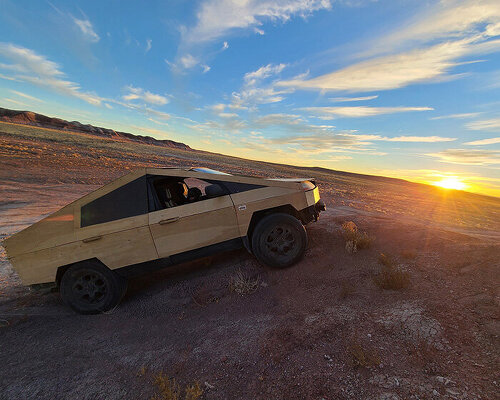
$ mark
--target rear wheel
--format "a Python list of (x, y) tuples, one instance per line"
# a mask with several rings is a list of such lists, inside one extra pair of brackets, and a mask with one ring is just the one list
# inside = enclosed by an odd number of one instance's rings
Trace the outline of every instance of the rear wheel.
[(275, 213), (267, 216), (260, 220), (256, 226), (252, 236), (252, 249), (254, 254), (260, 262), (269, 266), (277, 268), (286, 268), (298, 262), (303, 256), (307, 246), (307, 234), (305, 229), (301, 222), (296, 218), (288, 214), (280, 213)]
[(126, 280), (97, 261), (85, 261), (72, 266), (66, 271), (62, 277), (60, 285), (60, 290), (63, 301), (69, 305), (75, 311), (82, 314), (95, 314), (105, 312), (110, 310), (117, 306), (125, 293), (127, 286)]

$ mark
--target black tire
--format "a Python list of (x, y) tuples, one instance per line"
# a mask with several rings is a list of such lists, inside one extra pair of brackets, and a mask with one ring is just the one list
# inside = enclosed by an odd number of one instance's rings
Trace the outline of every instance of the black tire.
[(60, 291), (63, 301), (67, 304), (75, 311), (81, 314), (96, 314), (109, 311), (117, 306), (126, 292), (127, 284), (127, 280), (112, 271), (102, 264), (96, 261), (85, 261), (69, 267), (62, 277), (60, 285)]
[(252, 249), (253, 253), (260, 262), (266, 265), (276, 268), (285, 268), (291, 266), (299, 261), (304, 255), (307, 245), (307, 234), (305, 229), (301, 222), (296, 218), (288, 214), (282, 213), (275, 213), (262, 218), (257, 224), (252, 235)]

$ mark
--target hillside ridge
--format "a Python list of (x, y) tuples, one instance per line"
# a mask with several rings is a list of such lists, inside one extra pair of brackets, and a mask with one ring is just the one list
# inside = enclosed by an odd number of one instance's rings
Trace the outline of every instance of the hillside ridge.
[(83, 124), (77, 121), (70, 121), (48, 116), (30, 111), (20, 111), (2, 108), (0, 106), (0, 121), (11, 123), (34, 126), (59, 130), (90, 134), (91, 135), (113, 139), (117, 139), (156, 145), (164, 147), (175, 148), (187, 150), (191, 150), (190, 146), (183, 143), (167, 139), (165, 140), (156, 139), (150, 136), (135, 135), (130, 133), (117, 131), (107, 128), (98, 127), (88, 124)]

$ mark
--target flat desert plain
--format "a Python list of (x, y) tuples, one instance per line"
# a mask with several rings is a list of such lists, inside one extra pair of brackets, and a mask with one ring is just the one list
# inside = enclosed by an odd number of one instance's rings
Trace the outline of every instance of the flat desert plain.
[[(112, 312), (95, 316), (78, 316), (62, 304), (57, 293), (33, 292), (21, 285), (0, 246), (0, 399), (151, 399), (171, 399), (162, 388), (178, 390), (182, 400), (186, 389), (198, 399), (497, 399), (500, 388), (500, 199), (435, 188), (393, 179), (352, 174), (316, 168), (304, 168), (253, 161), (198, 151), (174, 149), (0, 122), (0, 239), (5, 238), (133, 168), (143, 166), (204, 166), (232, 173), (270, 177), (315, 177), (327, 207), (319, 222), (308, 224), (309, 246), (303, 261), (288, 270), (274, 270), (261, 266), (245, 250), (230, 252), (175, 267), (132, 280), (122, 304)], [(349, 253), (343, 223), (351, 221), (372, 240), (370, 247)]]

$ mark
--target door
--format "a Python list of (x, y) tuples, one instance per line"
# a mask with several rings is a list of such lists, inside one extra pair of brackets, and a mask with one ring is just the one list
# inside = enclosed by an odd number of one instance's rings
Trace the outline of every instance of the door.
[(212, 198), (205, 193), (205, 188), (211, 184), (194, 178), (187, 178), (181, 183), (186, 184), (189, 193), (197, 187), (201, 195), (194, 199), (190, 199), (186, 195), (186, 200), (179, 201), (179, 197), (174, 196), (174, 202), (169, 198), (163, 202), (162, 209), (149, 213), (149, 223), (151, 232), (159, 257), (162, 258), (211, 245), (223, 243), (240, 236), (233, 202), (228, 194), (223, 194)]

